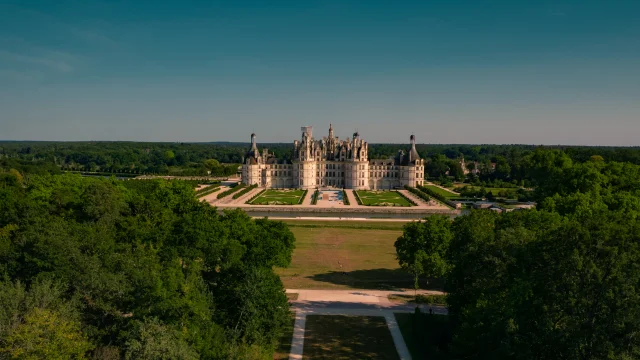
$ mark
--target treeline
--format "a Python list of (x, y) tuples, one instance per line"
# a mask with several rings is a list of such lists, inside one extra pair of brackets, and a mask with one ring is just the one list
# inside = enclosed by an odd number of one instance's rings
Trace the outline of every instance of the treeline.
[(213, 208), (196, 200), (192, 186), (180, 181), (148, 180), (119, 181), (108, 179), (84, 178), (78, 175), (25, 175), (14, 170), (0, 173), (0, 358), (51, 359), (225, 359), (272, 358), (275, 343), (289, 319), (289, 308), (282, 284), (271, 268), (290, 264), (295, 237), (283, 223), (266, 220), (253, 220), (241, 211), (230, 211), (221, 215)]
[(413, 274), (417, 280), (421, 277), (444, 279), (452, 336), (428, 344), (431, 358), (518, 359), (632, 359), (640, 358), (640, 340), (636, 335), (640, 321), (640, 166), (622, 162), (606, 162), (599, 158), (590, 158), (584, 162), (577, 162), (561, 150), (536, 150), (531, 154), (530, 180), (536, 185), (535, 196), (539, 199), (538, 210), (515, 211), (501, 214), (486, 210), (475, 210), (452, 221), (448, 218), (435, 216), (418, 223), (409, 223), (396, 243), (397, 256), (402, 267)]
[[(237, 172), (237, 165), (225, 166), (219, 164), (240, 164), (250, 145), (246, 143), (156, 143), (134, 142), (0, 142), (0, 167), (17, 169), (24, 173), (58, 173), (62, 170), (89, 171), (100, 171), (110, 173), (154, 174), (196, 176), (205, 175), (209, 172), (215, 176), (229, 176)], [(446, 173), (458, 179), (464, 178), (464, 174), (457, 164), (463, 155), (467, 163), (477, 162), (482, 174), (483, 180), (498, 179), (521, 182), (527, 179), (522, 173), (526, 165), (525, 158), (538, 148), (563, 150), (573, 161), (586, 162), (593, 156), (599, 156), (605, 161), (629, 162), (640, 165), (640, 147), (609, 147), (551, 146), (539, 147), (531, 145), (442, 145), (420, 144), (415, 146), (421, 157), (428, 160), (427, 173), (430, 178), (439, 178)], [(408, 150), (408, 144), (369, 144), (369, 155), (370, 159), (394, 157), (399, 150)], [(261, 151), (266, 148), (279, 158), (292, 160), (292, 144), (288, 143), (258, 144)], [(496, 164), (495, 172), (491, 167), (492, 162)]]

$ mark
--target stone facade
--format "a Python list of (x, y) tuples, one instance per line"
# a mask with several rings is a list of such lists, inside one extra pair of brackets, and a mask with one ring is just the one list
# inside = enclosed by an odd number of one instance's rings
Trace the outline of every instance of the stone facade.
[(294, 140), (292, 161), (281, 160), (276, 158), (265, 149), (261, 153), (258, 149), (255, 134), (251, 134), (251, 147), (244, 157), (242, 168), (242, 183), (249, 185), (257, 184), (269, 188), (291, 188), (312, 189), (320, 187), (328, 187), (352, 189), (389, 189), (398, 187), (422, 185), (424, 181), (424, 160), (420, 159), (415, 147), (415, 135), (410, 136), (411, 147), (406, 154), (402, 149), (394, 158), (383, 160), (368, 160), (368, 143), (360, 138), (359, 132), (354, 133), (352, 139), (341, 140), (334, 136), (334, 128), (330, 125), (328, 136), (316, 141), (313, 137), (311, 126), (301, 127), (302, 133), (301, 140)]

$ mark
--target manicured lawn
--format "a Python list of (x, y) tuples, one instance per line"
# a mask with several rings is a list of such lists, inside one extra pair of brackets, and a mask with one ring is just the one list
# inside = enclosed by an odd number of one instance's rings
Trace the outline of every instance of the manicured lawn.
[[(498, 196), (498, 195), (501, 191), (514, 192), (518, 190), (518, 188), (497, 188), (487, 187), (484, 189), (491, 192), (494, 196)], [(477, 191), (481, 189), (481, 187), (475, 186), (468, 186), (468, 188), (472, 189)], [(460, 186), (457, 186), (457, 188), (462, 188), (464, 185)]]
[(423, 359), (446, 360), (451, 358), (448, 349), (451, 339), (451, 326), (447, 315), (436, 315), (422, 314), (418, 317), (412, 313), (395, 313), (396, 320), (401, 331), (405, 342), (413, 359)]
[(432, 190), (432, 191), (441, 195), (447, 198), (453, 198), (460, 197), (460, 195), (446, 190), (444, 190), (436, 186), (430, 185), (426, 184), (428, 185), (424, 185), (425, 188)]
[[(293, 254), (291, 265), (287, 268), (275, 268), (276, 272), (284, 283), (285, 288), (292, 289), (384, 289), (413, 288), (413, 281), (411, 275), (401, 269), (396, 258), (394, 243), (402, 233), (402, 229), (392, 230), (364, 229), (290, 227), (296, 239), (296, 247)], [(422, 284), (424, 288), (437, 289), (440, 284), (432, 280), (429, 286)]]
[(355, 191), (362, 202), (362, 205), (369, 206), (399, 206), (408, 207), (412, 205), (411, 203), (396, 191), (362, 191)]
[(340, 360), (379, 359), (399, 359), (394, 343), (384, 317), (360, 316), (320, 315), (307, 315), (306, 323), (303, 355), (304, 359), (336, 359)]
[(281, 190), (269, 189), (263, 193), (257, 198), (253, 200), (252, 205), (295, 205), (299, 203), (302, 196), (305, 193), (304, 190)]

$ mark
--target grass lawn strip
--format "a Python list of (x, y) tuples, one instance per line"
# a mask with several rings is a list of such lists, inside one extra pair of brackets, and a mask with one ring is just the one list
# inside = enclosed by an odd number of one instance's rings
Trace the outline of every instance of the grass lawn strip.
[[(296, 245), (290, 266), (286, 268), (275, 268), (275, 272), (279, 275), (285, 287), (291, 289), (367, 289), (390, 290), (413, 288), (412, 276), (400, 268), (396, 256), (394, 243), (402, 233), (402, 229), (390, 230), (342, 228), (320, 228), (290, 227), (296, 239)], [(422, 289), (438, 289), (443, 285), (433, 279), (427, 285), (426, 281), (421, 282)]]
[(301, 197), (305, 194), (305, 190), (283, 190), (269, 189), (264, 192), (250, 203), (253, 205), (296, 205), (300, 203)]
[(307, 315), (306, 324), (303, 355), (305, 359), (336, 359), (340, 360), (379, 359), (399, 359), (392, 337), (384, 317), (380, 316), (353, 316), (331, 315)]
[(409, 201), (396, 191), (367, 191), (361, 190), (356, 192), (358, 196), (361, 200), (363, 205), (368, 206), (396, 206), (409, 207), (412, 205)]
[(447, 198), (455, 198), (460, 197), (460, 194), (453, 193), (449, 191), (441, 189), (442, 188), (432, 185), (423, 185), (424, 187), (429, 189), (436, 193), (437, 193)]

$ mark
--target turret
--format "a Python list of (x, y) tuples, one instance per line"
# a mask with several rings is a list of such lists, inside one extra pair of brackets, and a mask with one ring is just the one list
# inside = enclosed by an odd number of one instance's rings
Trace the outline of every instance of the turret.
[(251, 135), (251, 145), (252, 143), (251, 150), (253, 151), (257, 151), (256, 135), (257, 134), (253, 133)]

